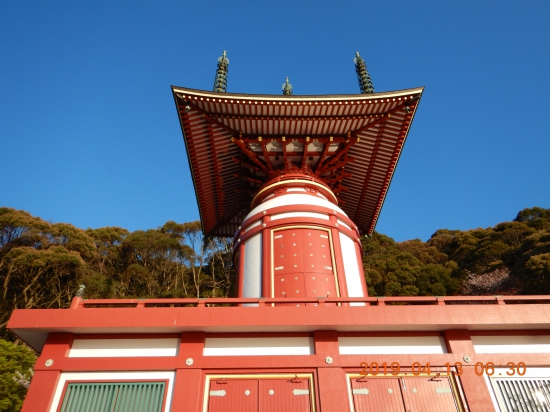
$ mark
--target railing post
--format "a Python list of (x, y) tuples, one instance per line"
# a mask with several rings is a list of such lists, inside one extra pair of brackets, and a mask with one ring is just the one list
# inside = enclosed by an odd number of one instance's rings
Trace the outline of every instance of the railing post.
[(79, 309), (81, 305), (82, 299), (80, 296), (75, 296), (72, 300), (71, 302), (70, 309)]

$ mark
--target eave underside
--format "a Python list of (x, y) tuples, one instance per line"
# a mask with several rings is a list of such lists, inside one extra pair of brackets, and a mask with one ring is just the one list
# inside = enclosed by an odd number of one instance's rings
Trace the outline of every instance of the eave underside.
[(267, 96), (213, 93), (173, 87), (174, 96), (185, 140), (204, 232), (208, 235), (221, 236), (232, 236), (249, 210), (251, 199), (262, 184), (287, 163), (308, 167), (328, 184), (337, 195), (340, 206), (357, 225), (362, 233), (372, 233), (374, 228), (423, 89), (413, 89), (395, 92), (366, 95), (328, 96)]

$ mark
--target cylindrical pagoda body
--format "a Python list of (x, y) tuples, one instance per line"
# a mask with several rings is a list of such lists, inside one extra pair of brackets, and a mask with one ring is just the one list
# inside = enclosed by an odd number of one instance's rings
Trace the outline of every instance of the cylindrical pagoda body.
[(319, 179), (305, 173), (295, 172), (283, 174), (265, 183), (252, 202), (252, 208), (234, 237), (234, 253), (238, 269), (238, 297), (265, 297), (288, 298), (315, 297), (366, 297), (367, 291), (362, 265), (360, 236), (356, 226), (338, 206), (336, 197), (329, 187)]

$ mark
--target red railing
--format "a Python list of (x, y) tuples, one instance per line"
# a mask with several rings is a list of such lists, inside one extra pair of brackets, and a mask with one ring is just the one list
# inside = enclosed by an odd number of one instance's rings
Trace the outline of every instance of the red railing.
[(247, 306), (271, 306), (279, 304), (291, 304), (313, 306), (326, 306), (326, 304), (342, 304), (363, 303), (367, 306), (420, 305), (469, 305), (494, 304), (500, 305), (511, 304), (550, 304), (550, 295), (532, 295), (528, 296), (481, 296), (407, 297), (378, 297), (356, 298), (299, 298), (295, 299), (281, 298), (198, 298), (126, 299), (92, 299), (84, 300), (79, 297), (74, 297), (70, 309), (91, 308), (143, 308), (166, 307), (224, 307)]

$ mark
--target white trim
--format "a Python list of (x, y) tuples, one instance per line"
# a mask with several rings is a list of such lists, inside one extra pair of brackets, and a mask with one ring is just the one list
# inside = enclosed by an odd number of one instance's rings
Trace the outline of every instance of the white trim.
[(347, 217), (343, 210), (329, 201), (321, 198), (305, 194), (293, 193), (294, 194), (289, 194), (278, 196), (272, 199), (265, 201), (254, 208), (243, 220), (244, 221), (250, 217), (267, 210), (282, 206), (302, 205), (311, 206), (318, 206), (328, 208), (327, 212), (335, 211)]
[(260, 225), (261, 221), (261, 219), (258, 220), (250, 224), (244, 231), (244, 233), (248, 232), (251, 229), (259, 225)]
[(67, 381), (97, 382), (106, 381), (117, 381), (126, 382), (150, 380), (167, 380), (168, 384), (166, 390), (166, 403), (163, 409), (166, 412), (170, 411), (172, 398), (173, 386), (175, 376), (175, 372), (147, 372), (142, 371), (138, 372), (112, 372), (62, 373), (57, 384), (52, 403), (48, 412), (56, 412), (59, 407), (63, 390)]
[(353, 399), (351, 383), (351, 376), (348, 374), (346, 374), (346, 380), (348, 391), (348, 398), (350, 405), (350, 410), (351, 412), (355, 412), (355, 409)]
[(293, 217), (306, 218), (315, 218), (325, 220), (330, 220), (329, 216), (326, 214), (310, 212), (285, 212), (287, 213), (282, 213), (274, 215), (271, 216), (271, 221), (281, 219)]
[(203, 352), (203, 356), (267, 356), (290, 355), (310, 355), (315, 354), (313, 338), (309, 337), (270, 337), (268, 338), (261, 337), (257, 338), (206, 338)]
[[(550, 368), (546, 367), (536, 367), (526, 366), (526, 373), (522, 376), (516, 374), (512, 376), (507, 376), (506, 372), (512, 373), (510, 369), (506, 367), (495, 367), (494, 369), (495, 371), (493, 375), (488, 378), (499, 378), (522, 379), (532, 379), (543, 378), (550, 379)], [(486, 372), (484, 370), (483, 375), (486, 376)], [(517, 371), (516, 367), (515, 369), (516, 373)]]
[(357, 355), (361, 354), (365, 355), (374, 354), (443, 354), (448, 352), (443, 338), (439, 336), (421, 336), (419, 337), (338, 337), (339, 347), (339, 353), (342, 355)]
[(490, 381), (488, 376), (484, 374), (484, 379), (488, 388), (491, 399), (496, 412), (501, 412), (501, 410), (497, 400), (495, 391)]
[(341, 225), (345, 227), (350, 230), (354, 230), (351, 227), (342, 221), (341, 220), (337, 220), (338, 225)]
[(214, 101), (227, 100), (237, 100), (243, 103), (247, 103), (247, 101), (292, 102), (315, 101), (331, 102), (332, 101), (363, 101), (376, 100), (395, 97), (412, 95), (422, 93), (424, 87), (388, 92), (376, 93), (365, 95), (358, 94), (346, 95), (307, 95), (285, 96), (285, 98), (272, 95), (262, 95), (230, 94), (224, 93), (222, 94), (199, 90), (192, 90), (174, 86), (172, 91), (189, 96), (206, 97), (213, 98)]
[[(363, 292), (361, 276), (363, 271), (359, 269), (358, 260), (356, 253), (355, 242), (349, 237), (343, 233), (340, 232), (339, 236), (340, 238), (341, 250), (344, 266), (344, 271), (347, 288), (348, 297), (363, 297)], [(365, 302), (356, 302), (354, 303), (350, 303), (350, 306), (365, 306)]]
[(139, 339), (130, 339), (126, 338), (114, 339), (77, 339), (73, 341), (68, 357), (73, 358), (100, 357), (152, 357), (177, 356), (179, 345), (179, 338)]
[(550, 335), (501, 335), (499, 336), (472, 336), (471, 339), (476, 353), (494, 354), (499, 353), (505, 354), (512, 353), (550, 353)]

